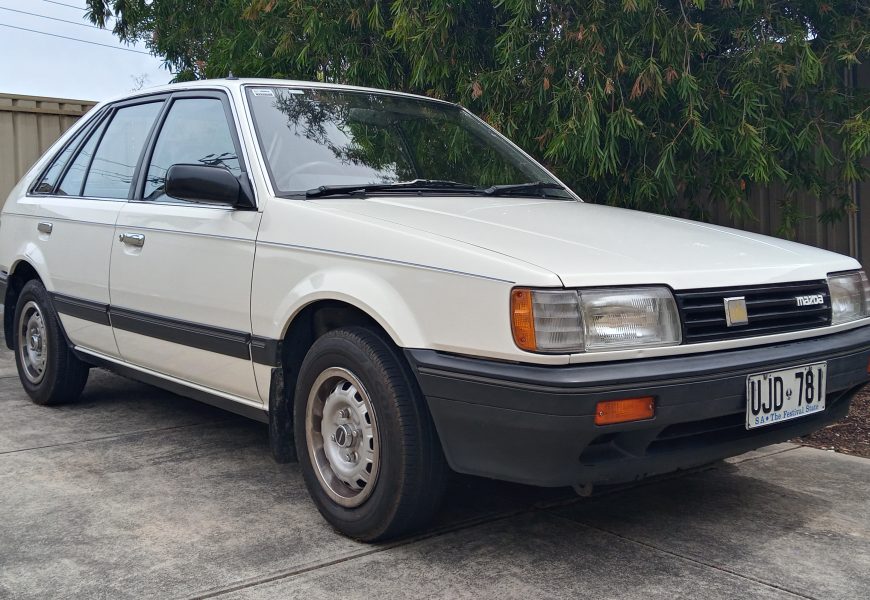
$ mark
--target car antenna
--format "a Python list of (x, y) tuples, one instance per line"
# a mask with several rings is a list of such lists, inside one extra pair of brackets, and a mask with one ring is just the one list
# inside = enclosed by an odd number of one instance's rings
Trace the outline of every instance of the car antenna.
[(238, 77), (237, 77), (233, 74), (231, 70), (230, 70), (226, 78), (228, 80), (238, 80)]

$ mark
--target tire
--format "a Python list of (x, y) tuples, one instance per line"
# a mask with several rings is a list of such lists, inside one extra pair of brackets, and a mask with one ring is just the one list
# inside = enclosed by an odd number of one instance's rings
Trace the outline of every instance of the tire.
[(438, 511), (443, 497), (448, 470), (431, 417), (409, 369), (394, 346), (372, 331), (362, 327), (350, 327), (332, 331), (317, 339), (303, 360), (296, 386), (294, 408), (294, 430), (297, 453), (307, 488), (320, 513), (338, 532), (365, 542), (379, 541), (409, 533), (426, 525)]
[(15, 328), (13, 334), (16, 364), (21, 383), (33, 402), (39, 405), (55, 405), (73, 401), (79, 397), (88, 377), (89, 367), (72, 353), (62, 332), (59, 320), (44, 286), (37, 280), (30, 280), (23, 287), (17, 301), (13, 323)]

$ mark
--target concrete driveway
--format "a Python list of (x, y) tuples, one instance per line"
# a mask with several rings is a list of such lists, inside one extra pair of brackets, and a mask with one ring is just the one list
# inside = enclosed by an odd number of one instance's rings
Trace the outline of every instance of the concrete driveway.
[(268, 454), (266, 427), (101, 371), (94, 371), (79, 404), (47, 409), (31, 404), (20, 387), (9, 351), (0, 352), (0, 597), (9, 598), (357, 598), (705, 598), (813, 598), (822, 600), (870, 597), (870, 461), (791, 445), (774, 446), (707, 469), (582, 500), (563, 490), (543, 490), (456, 476), (440, 521), (424, 535), (386, 545), (368, 546), (333, 533), (310, 503), (297, 465), (275, 465)]

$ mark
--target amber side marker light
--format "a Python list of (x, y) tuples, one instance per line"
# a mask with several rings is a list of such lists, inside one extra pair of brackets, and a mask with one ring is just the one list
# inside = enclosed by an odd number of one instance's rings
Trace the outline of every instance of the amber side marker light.
[(535, 333), (534, 314), (532, 296), (532, 292), (527, 289), (514, 289), (511, 294), (511, 323), (513, 336), (516, 344), (519, 348), (529, 351), (535, 351), (537, 348)]
[(641, 397), (636, 398), (602, 401), (597, 403), (595, 415), (595, 425), (605, 425), (651, 419), (655, 413), (655, 401), (653, 397)]

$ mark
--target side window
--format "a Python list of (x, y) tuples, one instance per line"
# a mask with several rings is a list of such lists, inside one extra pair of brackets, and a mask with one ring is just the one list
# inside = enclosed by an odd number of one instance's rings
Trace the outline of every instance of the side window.
[(123, 107), (117, 110), (105, 131), (96, 151), (85, 179), (83, 195), (88, 197), (109, 198), (127, 198), (142, 149), (150, 130), (162, 106), (162, 101)]
[(104, 120), (99, 126), (94, 129), (85, 143), (81, 147), (66, 173), (56, 192), (59, 195), (81, 196), (82, 187), (87, 169), (93, 155), (94, 149), (106, 125)]
[(155, 200), (163, 197), (166, 172), (173, 164), (198, 164), (224, 167), (237, 177), (242, 173), (223, 103), (217, 98), (182, 98), (173, 101), (156, 141), (147, 173), (143, 196), (145, 200)]
[(47, 170), (45, 170), (37, 185), (33, 187), (33, 192), (39, 194), (49, 194), (53, 193), (59, 177), (70, 158), (75, 150), (84, 138), (89, 130), (93, 129), (93, 121), (100, 119), (99, 115), (83, 126), (68, 142), (61, 152), (57, 154), (53, 161)]

